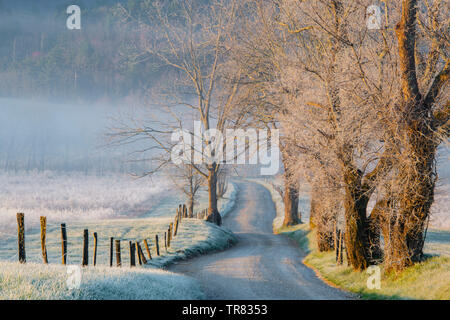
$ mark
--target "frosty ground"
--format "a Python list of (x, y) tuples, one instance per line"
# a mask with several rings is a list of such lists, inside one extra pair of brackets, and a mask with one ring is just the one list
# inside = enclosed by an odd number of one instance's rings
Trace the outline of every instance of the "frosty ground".
[[(159, 269), (181, 259), (211, 251), (225, 249), (237, 240), (230, 231), (198, 219), (182, 219), (177, 235), (166, 250), (164, 244), (164, 233), (175, 215), (177, 205), (185, 200), (176, 190), (170, 190), (163, 180), (133, 180), (126, 176), (116, 175), (101, 177), (78, 174), (57, 174), (53, 172), (24, 174), (3, 174), (0, 186), (2, 208), (0, 234), (2, 245), (0, 252), (0, 299), (201, 299), (202, 294), (194, 280), (181, 275), (177, 275)], [(88, 229), (91, 239), (89, 264), (92, 264), (92, 232), (98, 232), (98, 244), (97, 267), (83, 268), (83, 279), (79, 290), (68, 290), (65, 282), (67, 278), (67, 268), (61, 266), (60, 222), (66, 222), (68, 239), (68, 264), (80, 265), (81, 261), (83, 229)], [(142, 241), (148, 239), (153, 259), (145, 267), (129, 269), (128, 241)], [(17, 258), (16, 212), (25, 212), (27, 265), (18, 265)], [(111, 236), (122, 241), (122, 268), (109, 268), (109, 240)], [(49, 266), (41, 264), (39, 216), (47, 215), (47, 246)], [(223, 215), (232, 209), (237, 190), (231, 182), (226, 193), (219, 203)], [(206, 208), (206, 194), (202, 192), (197, 208)], [(156, 256), (155, 237), (158, 233), (161, 256)]]

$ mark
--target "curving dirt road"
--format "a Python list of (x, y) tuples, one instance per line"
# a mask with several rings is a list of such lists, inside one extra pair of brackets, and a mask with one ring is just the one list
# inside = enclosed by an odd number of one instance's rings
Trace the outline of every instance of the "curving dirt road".
[(224, 226), (232, 230), (238, 236), (239, 244), (225, 251), (202, 256), (173, 265), (169, 270), (191, 276), (199, 280), (208, 299), (247, 299), (251, 300), (272, 299), (352, 299), (356, 298), (348, 293), (329, 286), (319, 279), (312, 270), (305, 266), (302, 262), (304, 255), (293, 241), (284, 236), (272, 234), (272, 221), (275, 215), (275, 207), (268, 190), (259, 184), (245, 181), (238, 182), (239, 192), (234, 210), (227, 215), (223, 222)]

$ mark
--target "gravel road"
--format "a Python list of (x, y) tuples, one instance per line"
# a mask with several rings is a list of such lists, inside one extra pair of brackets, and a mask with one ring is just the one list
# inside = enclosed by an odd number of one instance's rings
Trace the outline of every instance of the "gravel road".
[(239, 243), (228, 250), (207, 255), (180, 262), (170, 267), (169, 270), (194, 277), (200, 282), (208, 299), (240, 300), (245, 299), (253, 300), (274, 299), (352, 299), (356, 298), (351, 294), (329, 286), (319, 279), (312, 270), (305, 266), (302, 262), (304, 254), (293, 241), (284, 236), (272, 234), (272, 221), (275, 216), (275, 207), (268, 190), (259, 184), (240, 180), (238, 184), (239, 192), (234, 210), (228, 214), (224, 220), (223, 225), (233, 231), (239, 239)]

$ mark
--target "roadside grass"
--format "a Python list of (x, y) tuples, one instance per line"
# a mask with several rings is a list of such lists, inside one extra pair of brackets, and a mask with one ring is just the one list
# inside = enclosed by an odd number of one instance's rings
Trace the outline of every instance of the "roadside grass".
[(300, 248), (306, 255), (304, 263), (314, 269), (316, 273), (326, 281), (345, 290), (358, 294), (363, 299), (409, 299), (432, 300), (450, 300), (450, 257), (434, 255), (428, 255), (426, 260), (408, 268), (400, 273), (386, 273), (381, 264), (381, 290), (367, 288), (367, 281), (370, 275), (365, 271), (361, 272), (355, 271), (347, 265), (344, 257), (344, 264), (340, 266), (335, 264), (335, 252), (318, 252), (315, 240), (315, 230), (310, 230), (308, 224), (301, 224), (293, 227), (277, 229), (277, 233), (283, 234), (296, 241)]

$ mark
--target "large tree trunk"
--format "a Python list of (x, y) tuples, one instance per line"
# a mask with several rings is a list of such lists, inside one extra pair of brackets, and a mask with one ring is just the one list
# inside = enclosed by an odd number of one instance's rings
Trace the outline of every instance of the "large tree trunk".
[(188, 200), (188, 218), (193, 218), (194, 216), (194, 197), (192, 196), (190, 196)]
[(298, 187), (294, 186), (287, 181), (285, 181), (284, 202), (285, 210), (285, 214), (283, 223), (283, 227), (295, 225), (300, 223), (298, 216), (298, 204), (299, 196)]
[(333, 229), (335, 222), (336, 216), (331, 212), (327, 211), (324, 204), (325, 199), (321, 197), (317, 189), (313, 186), (311, 194), (310, 226), (311, 228), (315, 228), (316, 234), (316, 241), (319, 252), (334, 250), (333, 233)]
[(284, 143), (282, 146), (282, 158), (285, 170), (284, 175), (284, 191), (283, 198), (285, 210), (285, 214), (283, 223), (283, 227), (291, 226), (300, 223), (298, 216), (298, 201), (299, 197), (298, 182), (293, 179), (292, 173), (288, 165), (286, 160), (289, 159), (289, 150)]
[(423, 97), (419, 89), (416, 72), (416, 57), (415, 53), (416, 45), (417, 10), (418, 0), (403, 0), (401, 21), (396, 26), (399, 50), (399, 60), (404, 113), (403, 140), (404, 144), (400, 154), (397, 184), (399, 189), (396, 194), (398, 209), (391, 216), (388, 223), (389, 231), (389, 238), (385, 251), (386, 269), (399, 271), (421, 259), (425, 237), (426, 220), (428, 219), (431, 205), (433, 201), (435, 180), (434, 164), (437, 145), (435, 140), (432, 108), (439, 91), (448, 79), (449, 70), (448, 63), (442, 71), (431, 84), (429, 91)]
[(316, 238), (318, 249), (320, 252), (331, 251), (335, 249), (334, 244), (334, 233), (332, 229), (330, 229), (330, 224), (326, 222), (322, 223), (318, 223), (316, 233)]
[[(387, 200), (379, 200), (376, 204), (372, 210), (370, 216), (367, 220), (367, 230), (368, 245), (367, 252), (370, 264), (377, 264), (381, 262), (383, 257), (383, 252), (381, 246), (381, 237), (382, 229), (385, 225), (385, 219), (387, 207)], [(384, 237), (388, 233), (383, 232)]]
[(316, 220), (318, 215), (318, 213), (317, 215), (320, 198), (319, 200), (319, 193), (317, 189), (317, 187), (313, 186), (311, 187), (310, 202), (310, 215), (309, 224), (311, 229), (313, 229), (317, 226), (317, 222)]
[(321, 192), (316, 184), (311, 186), (310, 203), (310, 228), (315, 230), (316, 241), (319, 252), (334, 250), (333, 233), (333, 228), (335, 224), (335, 216), (331, 213), (326, 211), (324, 204), (325, 198), (321, 197)]
[(214, 162), (209, 169), (208, 182), (209, 204), (206, 220), (210, 222), (214, 223), (220, 226), (222, 221), (221, 222), (221, 217), (219, 212), (217, 208), (217, 175), (216, 166), (217, 166)]
[(346, 168), (344, 173), (345, 189), (345, 198), (344, 202), (346, 231), (345, 232), (345, 242), (348, 255), (349, 263), (355, 270), (365, 270), (368, 266), (367, 243), (368, 241), (366, 231), (367, 226), (366, 218), (366, 214), (368, 199), (366, 192), (361, 185), (361, 173), (359, 170)]
[(388, 270), (400, 271), (416, 262), (422, 260), (427, 223), (434, 197), (435, 176), (434, 169), (434, 161), (436, 149), (436, 145), (430, 137), (432, 134), (426, 125), (419, 125), (414, 128), (409, 127), (408, 142), (405, 154), (409, 159), (403, 159), (404, 164), (399, 169), (399, 178), (398, 182), (399, 188), (397, 199), (399, 208), (393, 215), (390, 220), (388, 228), (390, 228), (388, 245), (386, 249), (386, 264)]

